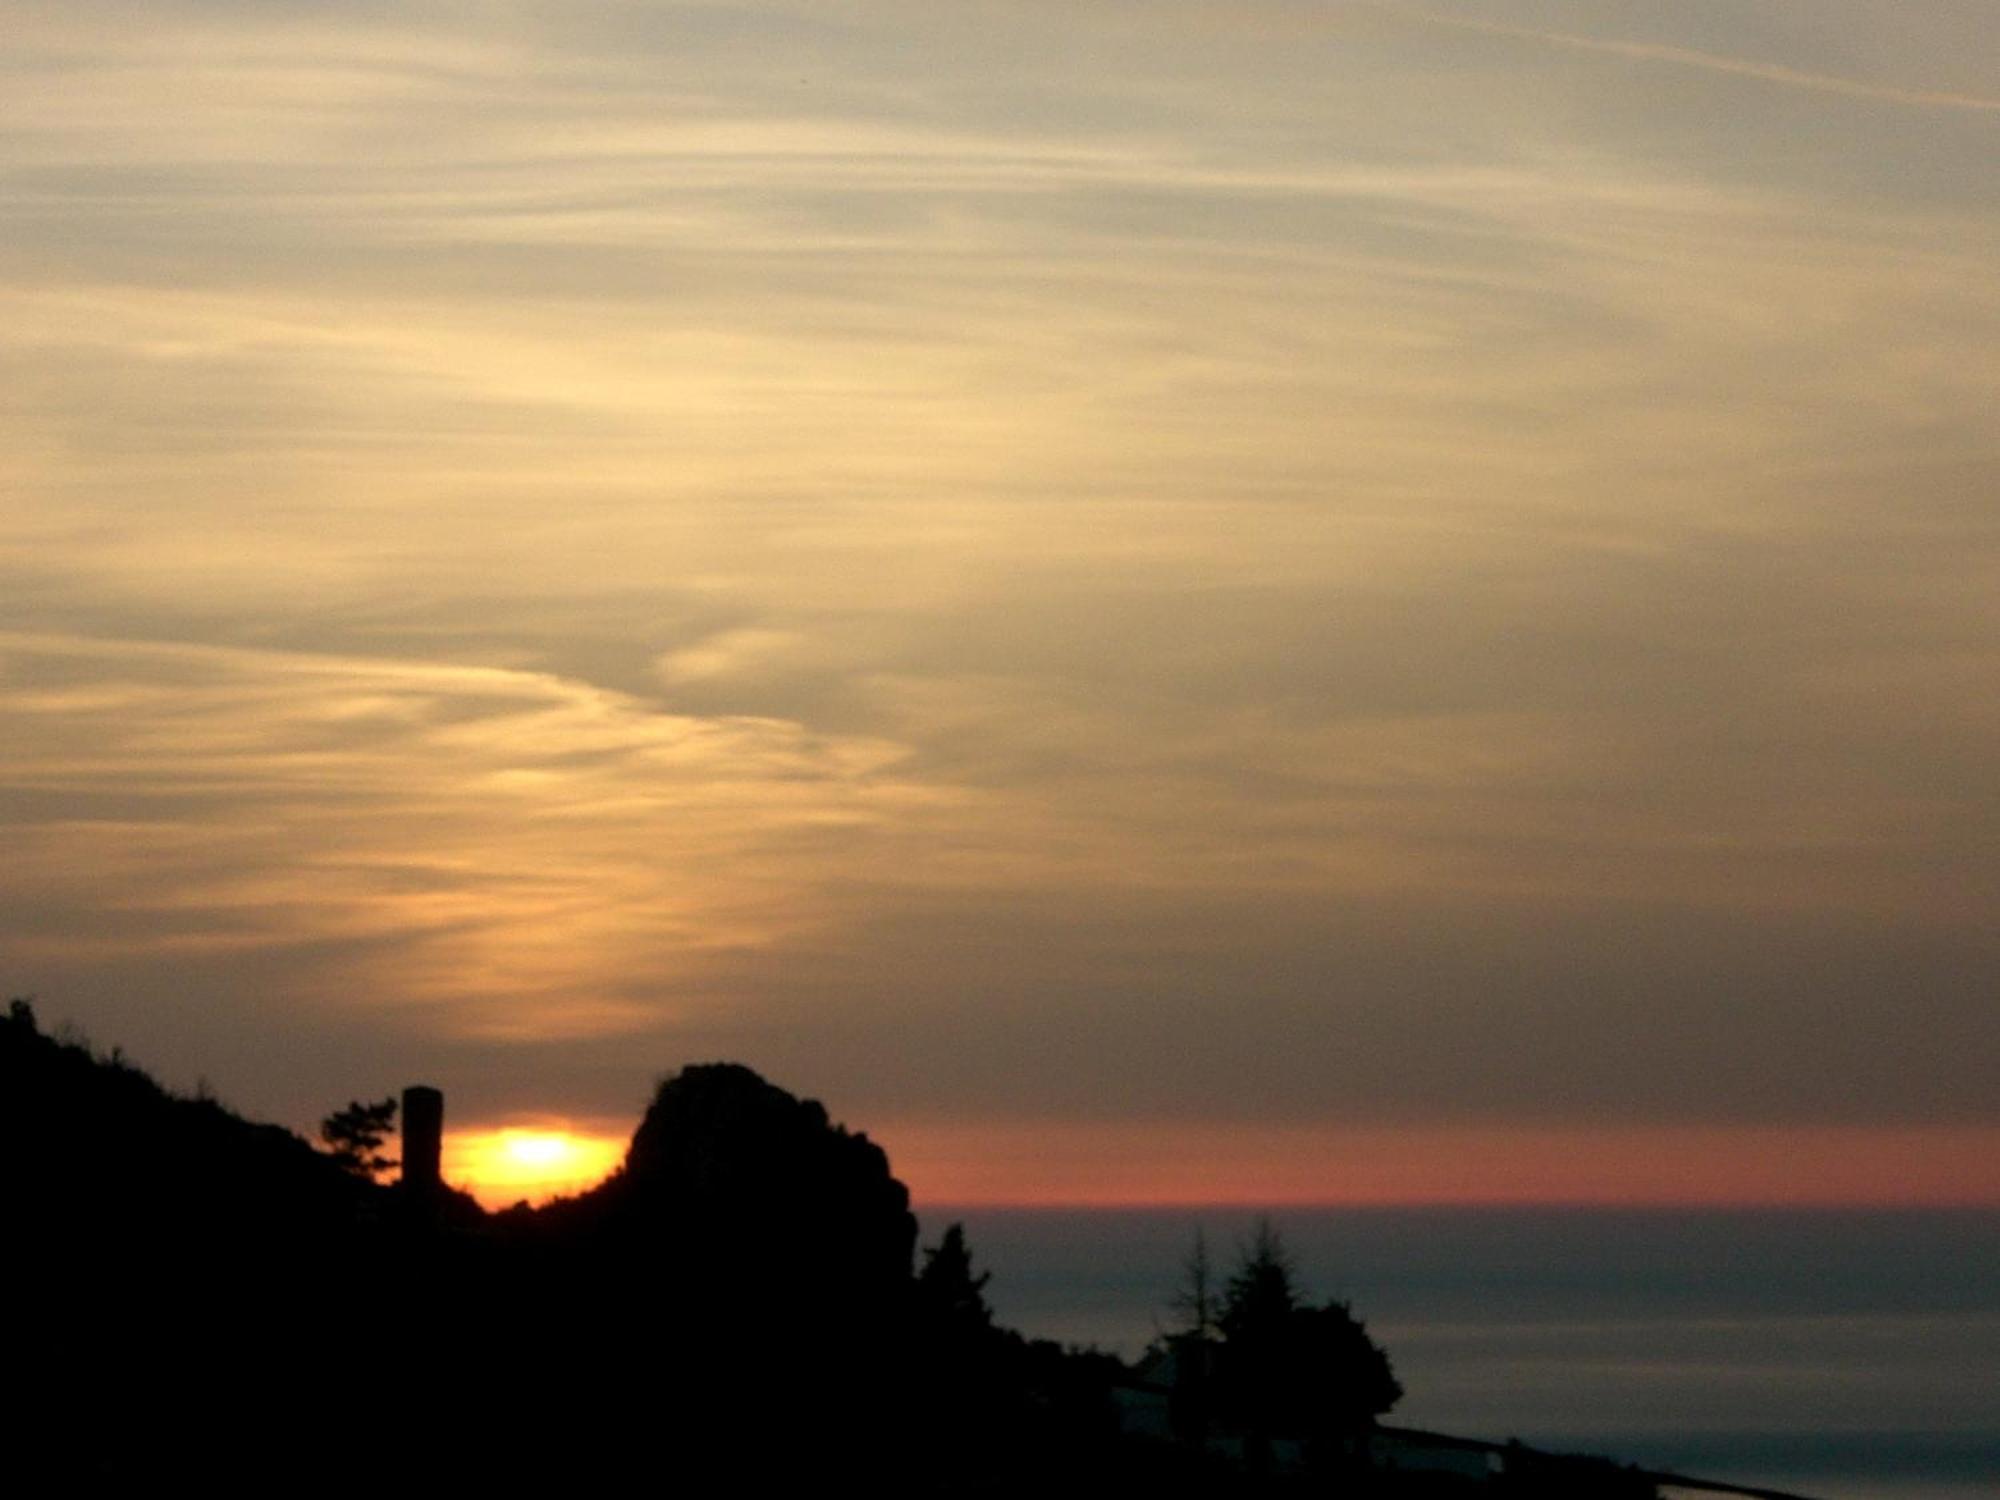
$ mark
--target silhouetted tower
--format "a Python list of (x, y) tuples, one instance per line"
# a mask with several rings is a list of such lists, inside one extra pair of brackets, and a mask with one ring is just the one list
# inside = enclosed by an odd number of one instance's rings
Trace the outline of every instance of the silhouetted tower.
[(401, 1181), (405, 1187), (422, 1192), (433, 1192), (441, 1185), (441, 1148), (444, 1096), (440, 1090), (431, 1086), (416, 1085), (405, 1088), (402, 1095), (402, 1170)]

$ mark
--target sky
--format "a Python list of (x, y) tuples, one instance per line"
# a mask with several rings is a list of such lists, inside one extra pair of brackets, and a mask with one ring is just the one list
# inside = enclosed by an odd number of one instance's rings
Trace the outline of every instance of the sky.
[(174, 1081), (304, 1130), (347, 1099), (437, 1083), (456, 1130), (625, 1135), (658, 1079), (691, 1062), (739, 1059), (881, 1141), (921, 1199), (1013, 1201), (2000, 1201), (2000, 21), (1989, 0), (1234, 0), (982, 0), (680, 5), (647, 0), (0, 0), (0, 986)]

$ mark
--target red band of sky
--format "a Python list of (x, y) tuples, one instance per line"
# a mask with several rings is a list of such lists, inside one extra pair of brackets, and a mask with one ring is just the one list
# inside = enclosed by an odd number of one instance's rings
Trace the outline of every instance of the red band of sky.
[[(870, 1132), (921, 1209), (927, 1205), (995, 1206), (1312, 1205), (1810, 1207), (1892, 1208), (2000, 1206), (2000, 1129), (1942, 1127), (1637, 1126), (1617, 1129), (1548, 1126), (1338, 1127), (1235, 1124), (903, 1121)], [(607, 1121), (584, 1126), (543, 1125), (544, 1137), (571, 1143), (538, 1177), (536, 1162), (506, 1148), (506, 1138), (520, 1132), (474, 1131), (453, 1137), (446, 1170), (493, 1207), (586, 1186), (580, 1174), (608, 1171), (622, 1155), (623, 1141)]]
[(1118, 1124), (1013, 1125), (981, 1128), (914, 1122), (879, 1132), (895, 1167), (918, 1201), (1000, 1205), (1315, 1204), (1798, 1206), (1928, 1207), (2000, 1204), (2000, 1129), (1645, 1125), (1626, 1128), (1221, 1126)]

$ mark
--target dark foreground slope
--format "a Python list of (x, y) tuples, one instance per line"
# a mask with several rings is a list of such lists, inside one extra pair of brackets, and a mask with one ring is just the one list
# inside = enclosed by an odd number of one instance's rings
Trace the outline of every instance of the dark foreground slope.
[(0, 1172), (8, 1202), (10, 1363), (33, 1374), (9, 1441), (10, 1474), (139, 1483), (179, 1477), (214, 1488), (383, 1483), (746, 1484), (758, 1487), (845, 1475), (887, 1492), (990, 1493), (1031, 1471), (1081, 1476), (1118, 1460), (1108, 1392), (1116, 1361), (1067, 1355), (963, 1316), (952, 1288), (914, 1273), (916, 1222), (880, 1148), (740, 1066), (692, 1067), (660, 1087), (619, 1174), (589, 1194), (544, 1208), (488, 1216), (458, 1193), (416, 1194), (353, 1177), (291, 1134), (164, 1091), (137, 1069), (41, 1034), (24, 1005), (0, 1022)]
[[(1510, 1474), (1484, 1482), (1369, 1467), (1370, 1412), (1393, 1400), (1393, 1382), (1305, 1444), (1307, 1466), (1280, 1473), (1244, 1399), (1260, 1381), (1228, 1376), (1254, 1338), (1214, 1345), (1213, 1383), (1163, 1397), (1181, 1441), (1122, 1434), (1145, 1379), (1109, 1356), (1062, 1350), (994, 1326), (963, 1238), (953, 1232), (918, 1261), (909, 1196), (879, 1147), (740, 1065), (691, 1066), (660, 1086), (616, 1175), (579, 1198), (490, 1216), (462, 1194), (382, 1186), (352, 1174), (283, 1129), (249, 1123), (209, 1100), (175, 1097), (128, 1064), (46, 1036), (20, 1002), (0, 1021), (0, 1190), (6, 1194), (6, 1349), (22, 1388), (6, 1424), (5, 1475), (45, 1494), (185, 1482), (211, 1493), (409, 1488), (778, 1494), (848, 1482), (870, 1494), (1340, 1495), (1352, 1500), (1649, 1500), (1653, 1486), (1628, 1469), (1509, 1451)], [(1330, 1373), (1322, 1368), (1261, 1405), (1274, 1412)]]
[(393, 1421), (391, 1393), (406, 1382), (401, 1361), (413, 1340), (387, 1337), (403, 1307), (398, 1263), (416, 1243), (394, 1194), (351, 1176), (284, 1129), (248, 1123), (210, 1100), (174, 1097), (133, 1066), (42, 1035), (19, 1002), (0, 1026), (0, 1155), (8, 1220), (7, 1317), (18, 1367), (29, 1372), (9, 1447), (10, 1467), (61, 1476), (214, 1478), (352, 1466), (345, 1455)]

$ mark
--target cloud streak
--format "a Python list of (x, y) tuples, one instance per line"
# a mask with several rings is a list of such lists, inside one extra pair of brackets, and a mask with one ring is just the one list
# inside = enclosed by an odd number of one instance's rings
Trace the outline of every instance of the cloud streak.
[(1644, 62), (1656, 62), (1850, 98), (1934, 109), (1990, 114), (2000, 113), (2000, 98), (1946, 91), (1909, 88), (1801, 70), (1777, 64), (1676, 46), (1545, 30), (1447, 13), (1388, 0), (1358, 0), (1362, 5), (1433, 26)]
[[(352, 993), (365, 974), (398, 1000), (443, 1003), (473, 1028), (538, 1038), (658, 1019), (668, 989), (697, 1004), (702, 954), (770, 942), (817, 920), (807, 866), (830, 837), (857, 847), (942, 799), (894, 773), (903, 751), (883, 741), (815, 736), (784, 720), (679, 716), (549, 673), (268, 651), (11, 634), (0, 638), (7, 732), (0, 781), (17, 806), (14, 835), (29, 855), (9, 882), (17, 912), (32, 913), (50, 900), (83, 902), (91, 915), (51, 933), (29, 914), (12, 923), (11, 944), (30, 959), (157, 951), (193, 956), (255, 948), (339, 948), (347, 954), (309, 982), (319, 994)], [(646, 974), (656, 1005), (636, 1007), (618, 996), (633, 974)]]
[(189, 1076), (231, 1056), (301, 1123), (367, 1068), (421, 1066), (469, 1109), (615, 1116), (672, 1062), (740, 1055), (858, 1119), (1152, 1121), (1173, 1113), (1250, 1129), (1970, 1128), (1991, 1118), (1996, 719), (2000, 296), (1982, 82), (1961, 70), (1967, 106), (1817, 111), (1810, 150), (1764, 91), (1715, 91), (1701, 69), (1851, 93), (1825, 38), (1911, 33), (1909, 62), (1972, 54), (1935, 20), (1842, 0), (1811, 30), (1722, 6), (1656, 16), (1665, 45), (1590, 41), (1610, 13), (1491, 45), (1360, 6), (926, 7), (869, 0), (831, 23), (798, 7), (509, 6), (486, 14), (188, 5), (142, 28), (113, 0), (30, 16), (0, 66), (0, 486), (1, 963), (10, 981)]

